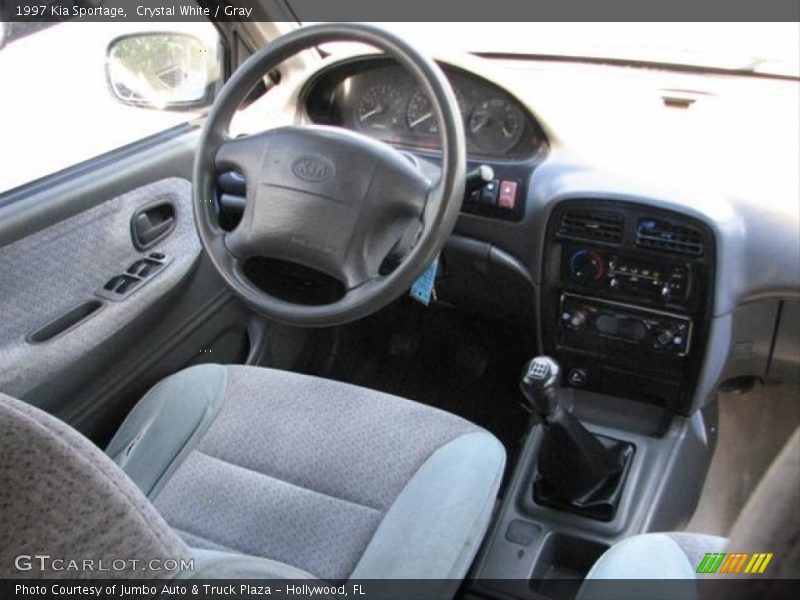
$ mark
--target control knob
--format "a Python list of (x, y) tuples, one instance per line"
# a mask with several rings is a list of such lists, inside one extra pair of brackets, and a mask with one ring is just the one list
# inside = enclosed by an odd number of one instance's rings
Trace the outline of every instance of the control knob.
[(581, 309), (577, 309), (564, 313), (563, 318), (569, 328), (578, 330), (585, 328), (589, 321), (590, 315), (588, 311)]
[(586, 283), (601, 280), (606, 271), (606, 267), (603, 258), (595, 252), (591, 252), (587, 250), (579, 250), (573, 254), (570, 260), (570, 272), (573, 279)]

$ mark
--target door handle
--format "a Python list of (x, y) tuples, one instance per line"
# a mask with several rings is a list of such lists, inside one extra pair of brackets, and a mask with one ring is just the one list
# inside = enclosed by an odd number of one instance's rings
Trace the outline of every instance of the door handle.
[(134, 245), (138, 250), (143, 251), (153, 246), (168, 235), (174, 229), (176, 222), (174, 206), (170, 203), (165, 202), (141, 208), (134, 213), (131, 222), (131, 234)]

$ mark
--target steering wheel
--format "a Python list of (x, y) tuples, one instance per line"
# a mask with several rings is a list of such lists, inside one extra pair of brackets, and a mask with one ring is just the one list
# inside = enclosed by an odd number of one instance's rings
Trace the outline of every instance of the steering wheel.
[[(466, 160), (463, 124), (454, 93), (438, 65), (395, 35), (369, 25), (330, 23), (301, 28), (273, 41), (247, 60), (229, 79), (212, 106), (200, 136), (193, 173), (193, 203), (196, 227), (203, 247), (226, 284), (252, 309), (271, 319), (298, 326), (330, 326), (350, 322), (373, 313), (406, 292), (440, 251), (456, 223), (463, 196)], [(227, 133), (232, 118), (244, 98), (264, 75), (295, 54), (316, 45), (338, 41), (364, 43), (384, 52), (409, 71), (429, 100), (439, 126), (441, 150), (441, 177), (432, 183), (409, 159), (391, 146), (361, 134), (339, 128), (313, 125), (281, 127), (245, 137), (231, 138)], [(343, 295), (329, 304), (303, 304), (276, 297), (255, 285), (245, 274), (245, 263), (256, 256), (297, 264), (332, 277), (342, 285)], [(241, 220), (234, 230), (226, 232), (219, 225), (215, 204), (217, 173), (237, 169), (246, 179), (246, 203)], [(390, 254), (403, 258), (393, 271), (382, 274), (380, 266)]]

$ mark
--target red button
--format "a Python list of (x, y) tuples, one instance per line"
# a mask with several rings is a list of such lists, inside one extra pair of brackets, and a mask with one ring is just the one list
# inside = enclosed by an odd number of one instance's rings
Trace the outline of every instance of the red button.
[(509, 181), (505, 180), (500, 182), (499, 193), (498, 192), (497, 206), (504, 209), (513, 210), (515, 209), (516, 199), (516, 195), (518, 184), (516, 181)]

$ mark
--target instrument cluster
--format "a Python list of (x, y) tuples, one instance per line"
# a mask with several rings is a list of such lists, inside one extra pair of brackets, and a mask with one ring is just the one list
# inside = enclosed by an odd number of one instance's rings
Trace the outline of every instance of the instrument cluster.
[[(312, 82), (305, 96), (305, 109), (313, 122), (347, 127), (387, 142), (403, 146), (435, 150), (439, 143), (439, 127), (429, 100), (410, 75), (394, 63), (373, 59), (334, 68)], [(444, 65), (444, 70), (453, 88), (463, 120), (468, 152), (472, 155), (499, 158), (526, 158), (536, 154), (545, 143), (544, 134), (536, 122), (517, 100), (494, 84), (461, 70)]]

